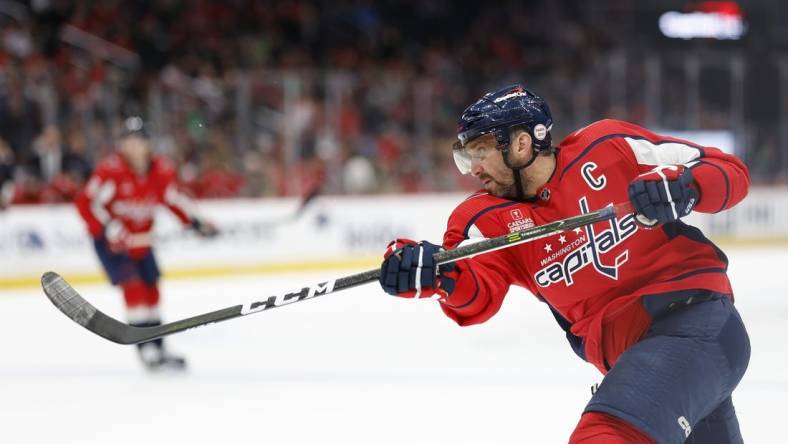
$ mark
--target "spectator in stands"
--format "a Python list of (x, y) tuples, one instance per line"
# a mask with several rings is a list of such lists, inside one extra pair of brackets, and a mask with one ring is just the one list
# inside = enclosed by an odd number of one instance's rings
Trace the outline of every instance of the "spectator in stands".
[(14, 175), (15, 165), (13, 152), (6, 142), (2, 139), (0, 139), (0, 210), (5, 209), (12, 202), (14, 191)]
[(24, 94), (24, 86), (21, 81), (12, 77), (6, 89), (6, 95), (0, 99), (0, 135), (8, 144), (13, 151), (18, 162), (28, 162), (32, 156), (31, 146), (34, 139), (41, 132), (42, 124), (40, 106)]
[[(378, 192), (454, 189), (455, 179), (428, 176), (445, 158), (441, 138), (455, 131), (453, 111), (470, 100), (469, 91), (493, 79), (498, 83), (527, 71), (530, 83), (555, 94), (555, 105), (574, 122), (559, 122), (555, 130), (589, 121), (611, 104), (623, 116), (646, 118), (641, 91), (643, 62), (631, 58), (624, 103), (608, 104), (610, 84), (602, 57), (619, 39), (620, 28), (596, 25), (588, 7), (564, 2), (504, 2), (485, 5), (473, 16), (458, 17), (436, 0), (419, 1), (403, 9), (397, 1), (361, 2), (342, 0), (325, 4), (298, 0), (288, 2), (172, 0), (161, 2), (33, 2), (31, 20), (9, 26), (8, 40), (0, 46), (0, 133), (14, 152), (17, 165), (27, 166), (34, 155), (31, 144), (45, 125), (82, 129), (87, 143), (76, 149), (83, 161), (69, 162), (70, 148), (62, 151), (62, 167), (84, 178), (92, 161), (112, 151), (110, 134), (97, 134), (113, 126), (130, 102), (154, 112), (164, 136), (174, 141), (168, 154), (183, 160), (194, 179), (210, 170), (223, 195), (236, 186), (226, 179), (240, 173), (244, 184), (238, 192), (253, 196), (286, 194), (297, 188), (287, 169), (299, 169), (315, 155), (335, 159), (330, 168), (340, 174), (350, 156), (326, 155), (319, 142), (327, 132), (338, 146), (364, 156), (376, 166)], [(684, 107), (684, 88), (664, 88), (662, 124), (685, 125), (684, 113), (668, 111)], [(752, 168), (757, 180), (785, 180), (788, 162), (761, 162), (764, 168)], [(220, 175), (208, 158), (222, 150), (212, 134), (218, 131), (223, 144), (231, 145), (232, 160)], [(785, 158), (786, 141), (779, 139), (771, 146), (755, 144), (766, 156), (752, 155), (752, 159)], [(702, 94), (700, 123), (718, 122), (723, 115), (707, 105)], [(137, 69), (110, 57), (119, 49), (140, 60)], [(59, 40), (66, 29), (78, 29), (87, 39), (66, 44)], [(270, 137), (272, 150), (259, 150), (257, 139)], [(754, 134), (776, 133), (754, 120)], [(633, 7), (607, 7), (608, 13), (629, 14)], [(236, 160), (266, 158), (249, 168)], [(341, 179), (331, 182), (334, 193), (342, 188)], [(664, 85), (678, 84), (665, 72)], [(178, 132), (187, 133), (188, 143), (181, 142)], [(72, 131), (68, 130), (65, 145), (71, 146)], [(550, 29), (562, 30), (547, 39)]]
[(65, 146), (66, 147), (63, 163), (63, 172), (78, 183), (82, 184), (88, 179), (93, 169), (93, 165), (89, 159), (87, 141), (84, 133), (77, 128), (72, 127), (67, 130), (67, 140)]
[(50, 182), (62, 173), (64, 161), (64, 152), (60, 130), (55, 126), (49, 124), (43, 131), (33, 142), (32, 156), (28, 163), (32, 174), (36, 176), (42, 181), (46, 183)]

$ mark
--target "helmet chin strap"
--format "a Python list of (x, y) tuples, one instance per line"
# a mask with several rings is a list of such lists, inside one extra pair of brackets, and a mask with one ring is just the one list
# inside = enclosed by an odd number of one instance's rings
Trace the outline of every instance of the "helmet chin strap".
[(502, 150), (503, 158), (505, 165), (511, 169), (513, 174), (514, 182), (516, 193), (516, 201), (525, 201), (526, 199), (523, 182), (520, 174), (522, 170), (533, 164), (539, 154), (538, 150), (532, 149), (531, 158), (523, 165), (514, 166), (510, 163), (508, 147), (506, 150)]

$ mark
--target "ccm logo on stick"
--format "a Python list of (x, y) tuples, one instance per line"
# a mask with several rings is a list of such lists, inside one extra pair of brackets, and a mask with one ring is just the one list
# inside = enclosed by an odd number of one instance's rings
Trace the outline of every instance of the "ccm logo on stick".
[(286, 305), (295, 302), (327, 294), (332, 292), (336, 281), (332, 280), (307, 287), (303, 287), (300, 291), (270, 296), (264, 301), (250, 302), (242, 305), (241, 314), (244, 315), (261, 311), (271, 308)]

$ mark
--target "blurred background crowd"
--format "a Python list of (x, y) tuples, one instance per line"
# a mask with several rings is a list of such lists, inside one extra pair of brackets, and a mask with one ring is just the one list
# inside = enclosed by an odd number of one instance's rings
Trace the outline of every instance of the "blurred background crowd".
[[(788, 32), (782, 2), (759, 0), (738, 3), (733, 1), (531, 0), (490, 2), (433, 0), (340, 0), (330, 1), (180, 0), (98, 1), (34, 0), (28, 2), (0, 1), (0, 179), (7, 200), (16, 203), (64, 202), (72, 199), (99, 160), (112, 151), (119, 124), (127, 115), (142, 115), (152, 126), (155, 149), (176, 160), (184, 187), (197, 198), (299, 195), (315, 177), (326, 177), (326, 193), (364, 193), (441, 191), (473, 188), (474, 182), (457, 174), (449, 153), (459, 112), (486, 90), (519, 81), (547, 99), (555, 119), (554, 142), (575, 129), (604, 117), (625, 119), (661, 131), (722, 131), (732, 134), (736, 153), (747, 161), (756, 184), (788, 183)], [(660, 33), (659, 18), (667, 11), (704, 11), (705, 7), (744, 18), (746, 33), (740, 38), (674, 39)]]

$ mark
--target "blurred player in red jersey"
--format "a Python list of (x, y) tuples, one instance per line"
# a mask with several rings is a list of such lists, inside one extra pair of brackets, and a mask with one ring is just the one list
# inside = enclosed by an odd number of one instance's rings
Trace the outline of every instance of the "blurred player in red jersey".
[[(725, 255), (697, 229), (679, 220), (694, 210), (710, 214), (732, 207), (746, 196), (749, 184), (748, 170), (738, 158), (713, 148), (657, 134), (631, 123), (613, 120), (597, 121), (569, 135), (555, 148), (551, 142), (552, 115), (545, 101), (519, 84), (489, 93), (463, 111), (453, 154), (460, 172), (478, 177), (484, 188), (461, 203), (450, 216), (442, 246), (402, 239), (390, 242), (381, 267), (380, 283), (388, 294), (411, 298), (437, 297), (444, 314), (463, 326), (485, 322), (499, 310), (511, 284), (526, 288), (549, 308), (578, 356), (596, 366), (605, 376), (570, 438), (570, 443), (742, 443), (742, 438), (730, 395), (747, 369), (750, 353), (749, 338), (734, 304)], [(547, 223), (629, 200), (637, 213), (436, 268), (431, 256), (437, 251)]]
[[(97, 254), (112, 284), (122, 287), (129, 324), (144, 327), (160, 325), (158, 280), (160, 273), (151, 245), (155, 208), (163, 203), (182, 223), (195, 229), (201, 236), (212, 237), (218, 234), (214, 225), (199, 218), (192, 210), (190, 200), (177, 189), (175, 167), (169, 160), (153, 153), (147, 130), (140, 117), (131, 117), (125, 120), (117, 151), (101, 162), (76, 200), (76, 205), (92, 236)], [(168, 352), (161, 338), (138, 346), (139, 355), (146, 368), (153, 370), (165, 368), (178, 369), (186, 367), (184, 359)]]

